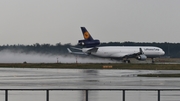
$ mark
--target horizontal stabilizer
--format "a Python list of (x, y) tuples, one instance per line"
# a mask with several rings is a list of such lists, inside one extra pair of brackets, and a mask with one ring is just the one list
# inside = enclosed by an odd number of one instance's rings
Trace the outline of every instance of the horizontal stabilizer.
[(81, 48), (71, 47), (72, 49), (81, 50), (83, 50)]
[(91, 53), (92, 52), (97, 52), (98, 48), (97, 47), (93, 48), (92, 48), (87, 51)]
[(67, 49), (70, 54), (72, 54), (83, 55), (87, 55), (87, 53), (81, 52), (72, 52), (68, 47)]
[(67, 49), (69, 53), (71, 53), (73, 52), (68, 48)]

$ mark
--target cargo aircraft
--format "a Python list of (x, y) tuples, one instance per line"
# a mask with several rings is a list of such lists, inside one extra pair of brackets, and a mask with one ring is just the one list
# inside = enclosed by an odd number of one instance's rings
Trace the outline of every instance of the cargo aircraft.
[(96, 39), (93, 39), (93, 38), (90, 34), (86, 29), (85, 27), (81, 27), (81, 28), (84, 38), (83, 40), (79, 40), (78, 43), (80, 45), (84, 47), (82, 48), (71, 47), (71, 48), (83, 51), (81, 52), (72, 52), (68, 47), (67, 50), (72, 54), (78, 54), (91, 55), (103, 58), (108, 58), (118, 60), (123, 60), (123, 62), (127, 63), (131, 63), (130, 62), (129, 58), (135, 58), (142, 61), (148, 59), (146, 58), (150, 58), (152, 59), (152, 63), (154, 63), (154, 58), (164, 55), (165, 53), (161, 48), (153, 46), (98, 46), (100, 45), (100, 41)]

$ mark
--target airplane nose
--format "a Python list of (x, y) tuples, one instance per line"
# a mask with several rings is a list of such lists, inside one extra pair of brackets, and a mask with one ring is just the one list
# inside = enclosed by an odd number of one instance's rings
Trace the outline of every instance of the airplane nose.
[(166, 53), (162, 50), (161, 54), (164, 55)]

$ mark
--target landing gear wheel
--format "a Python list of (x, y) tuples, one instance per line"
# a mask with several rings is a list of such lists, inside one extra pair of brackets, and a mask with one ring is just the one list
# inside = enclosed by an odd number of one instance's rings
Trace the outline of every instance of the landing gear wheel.
[(131, 63), (130, 60), (123, 60), (124, 63)]
[(152, 58), (152, 64), (156, 63), (155, 62), (154, 58)]

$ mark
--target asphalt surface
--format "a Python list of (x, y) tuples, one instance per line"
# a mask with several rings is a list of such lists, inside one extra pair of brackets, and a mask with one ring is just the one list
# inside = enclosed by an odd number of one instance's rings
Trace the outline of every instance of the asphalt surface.
[[(72, 69), (41, 69), (35, 68), (37, 69), (23, 68), (0, 68), (0, 89), (35, 89), (39, 89), (43, 88), (47, 89), (66, 88), (83, 88), (94, 89), (98, 88), (121, 89), (159, 89), (163, 88), (168, 89), (174, 88), (172, 89), (180, 89), (180, 78), (170, 78), (150, 77), (137, 77), (137, 74), (156, 74), (158, 73), (163, 74), (172, 73), (170, 74), (176, 73), (180, 73), (180, 71), (174, 70), (166, 70), (111, 70), (94, 70)], [(62, 95), (61, 99), (63, 99), (63, 101), (69, 101), (73, 99), (75, 98), (77, 101), (84, 99), (84, 93), (82, 92), (55, 92), (55, 91), (51, 93), (51, 101), (58, 101), (59, 97), (59, 95)], [(112, 99), (113, 96), (114, 101), (121, 99), (123, 99), (122, 98), (118, 96), (123, 94), (120, 92), (103, 92), (101, 93), (92, 91), (89, 98), (93, 100), (102, 101), (110, 101), (106, 99)], [(38, 92), (34, 93), (30, 92), (10, 92), (11, 97), (9, 98), (12, 99), (17, 99), (12, 101), (19, 101), (19, 99), (26, 99), (26, 101), (31, 101), (33, 100), (28, 100), (29, 94), (35, 96), (39, 95), (41, 97), (34, 97), (34, 101), (44, 101), (45, 96), (44, 98), (45, 93), (43, 92)], [(143, 101), (144, 97), (148, 98), (150, 94), (150, 99), (145, 101), (148, 101), (157, 100), (157, 92), (140, 92), (136, 93), (132, 92), (127, 92), (127, 95), (131, 96), (129, 98), (128, 96), (129, 101), (135, 97), (138, 99), (133, 101)], [(179, 97), (180, 95), (175, 92), (171, 92), (170, 94), (165, 92), (163, 97), (165, 98), (163, 99), (171, 99), (173, 98), (168, 96), (173, 95), (173, 97)], [(0, 91), (0, 97), (1, 99), (1, 95), (3, 100), (4, 93)], [(69, 99), (69, 95), (73, 95), (72, 99)], [(103, 98), (108, 95), (112, 95), (111, 97)], [(180, 98), (174, 98), (174, 101)]]

